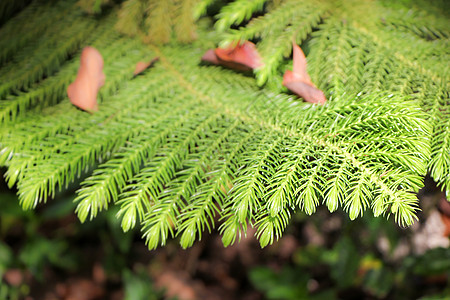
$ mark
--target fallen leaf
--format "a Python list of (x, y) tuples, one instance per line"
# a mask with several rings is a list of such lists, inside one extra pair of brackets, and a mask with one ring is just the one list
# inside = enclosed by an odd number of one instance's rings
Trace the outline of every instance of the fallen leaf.
[(159, 59), (159, 57), (156, 57), (151, 60), (152, 61), (147, 62), (143, 62), (141, 61), (137, 63), (134, 71), (133, 74), (135, 76), (139, 75), (141, 73), (147, 69), (153, 66), (155, 62), (157, 62)]
[(16, 287), (20, 286), (23, 282), (24, 280), (24, 276), (22, 272), (18, 269), (8, 269), (4, 274), (4, 280), (9, 284), (12, 286), (16, 286)]
[(444, 214), (441, 214), (441, 218), (442, 222), (443, 223), (445, 228), (443, 234), (443, 236), (448, 237), (450, 237), (450, 217)]
[(93, 112), (98, 110), (97, 99), (97, 94), (100, 87), (104, 85), (105, 79), (105, 75), (103, 72), (103, 59), (98, 50), (92, 47), (85, 47), (82, 52), (80, 62), (80, 67), (78, 71), (77, 77), (73, 83), (68, 86), (67, 93), (72, 104), (88, 112)]
[(303, 52), (299, 46), (293, 43), (293, 71), (286, 71), (283, 77), (283, 85), (296, 94), (301, 97), (305, 100), (312, 103), (323, 104), (326, 102), (326, 98), (323, 92), (316, 87), (312, 82), (307, 72), (307, 63), (306, 58)]
[(249, 71), (257, 68), (263, 65), (261, 58), (258, 53), (254, 44), (249, 41), (244, 41), (246, 42), (234, 44), (224, 48), (209, 49), (202, 57), (202, 61), (206, 61), (217, 65), (221, 65), (229, 68), (241, 71)]
[(220, 62), (218, 58), (215, 53), (214, 49), (210, 49), (205, 52), (206, 53), (202, 56), (201, 60), (204, 61), (212, 63), (218, 65), (220, 64)]

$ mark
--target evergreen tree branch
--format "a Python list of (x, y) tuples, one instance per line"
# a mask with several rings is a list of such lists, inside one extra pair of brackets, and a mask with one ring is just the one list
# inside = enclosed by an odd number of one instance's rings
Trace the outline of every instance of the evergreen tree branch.
[[(0, 130), (0, 165), (8, 167), (7, 180), (10, 185), (17, 184), (22, 207), (29, 208), (52, 197), (54, 193), (79, 177), (90, 174), (78, 192), (78, 213), (81, 220), (94, 217), (102, 210), (117, 204), (124, 231), (140, 226), (149, 249), (166, 244), (168, 238), (179, 236), (182, 247), (188, 247), (216, 226), (217, 219), (221, 220), (220, 231), (226, 246), (240, 239), (249, 224), (256, 227), (256, 235), (263, 247), (281, 237), (292, 215), (301, 211), (311, 215), (322, 202), (332, 211), (342, 206), (352, 220), (371, 210), (374, 215), (393, 215), (396, 222), (403, 226), (413, 224), (418, 208), (416, 193), (423, 185), (423, 178), (427, 171), (445, 188), (449, 183), (449, 156), (448, 71), (438, 67), (448, 58), (442, 38), (446, 32), (437, 25), (419, 35), (408, 29), (392, 33), (389, 28), (396, 25), (379, 19), (385, 9), (377, 4), (366, 22), (361, 22), (360, 12), (368, 9), (368, 3), (342, 2), (314, 5), (311, 1), (278, 3), (274, 1), (235, 1), (222, 8), (217, 25), (227, 30), (260, 12), (264, 15), (228, 35), (260, 39), (257, 45), (266, 64), (266, 69), (257, 70), (257, 76), (279, 84), (293, 38), (305, 49), (312, 80), (330, 97), (324, 107), (305, 103), (291, 95), (275, 92), (281, 89), (274, 84), (258, 88), (255, 78), (219, 67), (200, 64), (200, 58), (208, 46), (218, 41), (211, 30), (190, 46), (174, 42), (164, 46), (143, 46), (138, 41), (119, 37), (106, 28), (115, 20), (114, 13), (98, 16), (98, 20), (83, 17), (79, 12), (66, 11), (68, 18), (55, 21), (59, 26), (73, 22), (81, 35), (71, 36), (73, 28), (45, 31), (45, 42), (31, 51), (35, 38), (29, 36), (10, 47), (25, 45), (24, 50), (5, 56), (4, 67), (0, 70), (4, 99), (0, 101), (0, 114), (3, 126)], [(106, 83), (100, 90), (99, 111), (91, 115), (72, 107), (65, 95), (65, 88), (76, 73), (77, 59), (69, 60), (86, 43), (97, 45), (105, 60)], [(192, 1), (150, 2), (154, 10), (141, 12), (142, 19), (133, 30), (158, 31), (153, 37), (164, 43), (173, 35), (186, 35), (177, 26), (191, 22), (189, 6), (195, 7)], [(132, 78), (135, 62), (156, 56), (161, 59), (152, 69)], [(401, 43), (395, 44), (403, 35), (408, 43), (416, 40), (420, 53), (416, 54)], [(39, 66), (31, 70), (13, 68), (38, 60)], [(430, 42), (423, 39), (433, 33), (437, 48), (430, 50)], [(147, 6), (147, 0), (122, 5), (123, 13), (128, 4)], [(289, 4), (306, 8), (297, 12), (288, 10)], [(208, 7), (214, 1), (201, 1), (198, 6)], [(100, 29), (93, 34), (89, 32), (91, 27)], [(20, 13), (10, 23), (22, 18)]]
[(145, 3), (141, 0), (129, 0), (121, 3), (121, 8), (118, 13), (118, 18), (115, 28), (120, 32), (128, 35), (133, 37), (136, 36), (142, 32), (141, 28), (143, 24), (144, 20), (144, 16), (143, 12), (145, 8)]
[[(80, 22), (75, 22), (75, 25), (69, 26), (70, 30), (61, 31), (55, 27), (47, 32), (44, 37), (45, 43), (40, 43), (35, 51), (41, 55), (24, 58), (17, 64), (8, 63), (0, 73), (0, 79), (2, 82), (0, 85), (0, 98), (3, 98), (6, 94), (19, 89), (26, 89), (33, 83), (41, 79), (46, 76), (53, 74), (67, 58), (71, 54), (75, 52), (79, 47), (83, 40), (87, 38), (93, 29), (95, 24), (92, 20), (86, 19)], [(66, 26), (75, 19), (67, 17), (60, 26)], [(13, 76), (10, 75), (12, 68), (19, 71), (13, 72)], [(29, 53), (31, 49), (23, 49)], [(36, 45), (30, 45), (30, 47), (36, 47)]]
[(0, 25), (1, 25), (6, 21), (10, 19), (12, 15), (18, 11), (19, 11), (25, 7), (29, 4), (30, 0), (5, 0), (0, 3)]
[[(58, 71), (57, 76), (47, 78), (36, 84), (31, 85), (28, 93), (19, 93), (17, 95), (0, 102), (0, 123), (13, 121), (18, 118), (23, 117), (30, 108), (41, 110), (49, 105), (53, 105), (61, 101), (67, 94), (66, 89), (69, 84), (76, 78), (76, 71), (79, 66), (79, 60), (72, 60), (62, 66)], [(133, 49), (137, 47), (137, 43), (126, 43), (118, 38), (117, 34), (110, 29), (110, 24), (106, 22), (107, 26), (101, 26), (97, 28), (95, 34), (91, 35), (88, 40), (83, 42), (83, 44), (91, 44), (88, 42), (92, 41), (92, 46), (102, 49), (102, 52), (111, 62)], [(122, 52), (116, 50), (121, 48)], [(101, 93), (104, 94), (104, 89)]]
[(223, 31), (227, 29), (232, 25), (237, 25), (246, 20), (250, 19), (254, 13), (262, 10), (267, 0), (237, 0), (222, 8), (222, 9), (218, 16), (219, 20), (216, 22), (215, 26), (218, 31)]
[(154, 1), (147, 1), (146, 13), (147, 15), (144, 21), (145, 30), (145, 34), (144, 41), (151, 43), (165, 43), (169, 42), (171, 35), (172, 31), (172, 27), (174, 16), (174, 4), (175, 0), (156, 0)]
[(174, 129), (181, 125), (185, 120), (186, 116), (183, 116), (185, 106), (176, 110), (171, 109), (167, 110), (162, 114), (163, 108), (159, 108), (158, 113), (154, 110), (146, 111), (140, 119), (140, 126), (133, 129), (137, 132), (130, 132), (133, 137), (127, 141), (125, 146), (112, 156), (106, 163), (101, 165), (92, 176), (83, 182), (82, 187), (78, 196), (75, 200), (78, 204), (76, 212), (83, 223), (89, 214), (91, 220), (103, 209), (107, 209), (109, 202), (116, 201), (123, 188), (129, 179), (140, 170), (142, 164), (154, 156), (158, 147), (166, 141), (169, 135), (173, 134)]
[[(1, 157), (10, 167), (7, 173), (7, 180), (10, 185), (14, 184), (18, 178), (21, 178), (23, 170), (34, 165), (36, 161), (46, 158), (53, 153), (57, 153), (63, 151), (63, 149), (72, 147), (80, 138), (80, 133), (87, 129), (94, 124), (100, 124), (111, 117), (106, 115), (97, 120), (98, 123), (92, 123), (88, 122), (89, 118), (82, 112), (78, 112), (79, 118), (74, 122), (73, 116), (65, 114), (60, 115), (61, 111), (77, 110), (67, 102), (62, 102), (46, 115), (35, 115), (20, 123), (15, 128), (10, 128), (2, 134), (2, 144), (9, 145), (2, 150)], [(115, 92), (117, 87), (122, 83), (125, 78), (130, 78), (135, 60), (143, 58), (143, 53), (135, 50), (134, 52), (128, 54), (125, 60), (120, 61), (116, 61), (105, 69), (106, 74), (112, 75), (101, 94), (105, 97)], [(31, 145), (37, 141), (49, 139), (46, 143), (28, 150)], [(119, 48), (114, 49), (123, 55), (125, 52), (120, 52)], [(158, 89), (165, 87), (158, 85)], [(124, 69), (123, 64), (129, 67)]]
[[(194, 148), (203, 131), (208, 131), (216, 120), (217, 116), (213, 114), (195, 127), (191, 128), (179, 128), (178, 132), (177, 139), (171, 138), (167, 146), (162, 149), (159, 155), (148, 161), (139, 173), (130, 180), (131, 184), (128, 185), (128, 189), (121, 194), (118, 203), (121, 207), (117, 216), (123, 216), (122, 223), (122, 228), (126, 231), (132, 228), (136, 225), (136, 220), (135, 215), (139, 216), (139, 220), (143, 220), (144, 216), (150, 209), (150, 203), (157, 199), (164, 188), (175, 175), (175, 170), (181, 169), (182, 163), (186, 158), (190, 149)], [(138, 207), (145, 207), (145, 210), (139, 210)]]
[(185, 43), (190, 42), (196, 38), (196, 27), (194, 21), (194, 15), (193, 11), (197, 0), (178, 0), (175, 4), (175, 8), (176, 22), (174, 22), (174, 31), (176, 35), (178, 41)]
[(193, 15), (194, 19), (194, 20), (198, 20), (201, 17), (207, 13), (207, 11), (208, 7), (209, 7), (217, 1), (218, 0), (199, 0), (197, 4), (194, 7)]
[(2, 37), (0, 40), (0, 65), (3, 64), (14, 56), (15, 52), (34, 40), (53, 24), (66, 17), (73, 8), (73, 1), (61, 1), (55, 4), (57, 5), (52, 5), (38, 1), (33, 1), (20, 13), (0, 28), (0, 36)]

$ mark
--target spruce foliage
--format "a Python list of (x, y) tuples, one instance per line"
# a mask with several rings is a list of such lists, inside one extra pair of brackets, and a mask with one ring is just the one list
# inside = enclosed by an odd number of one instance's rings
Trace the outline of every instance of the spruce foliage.
[[(353, 220), (369, 210), (376, 216), (392, 216), (400, 226), (409, 226), (417, 219), (418, 202), (415, 193), (423, 186), (423, 178), (427, 172), (446, 190), (450, 191), (450, 109), (448, 68), (450, 27), (435, 5), (425, 9), (414, 2), (412, 8), (371, 1), (237, 1), (226, 4), (211, 0), (159, 1), (127, 0), (118, 7), (100, 11), (94, 16), (83, 13), (75, 1), (33, 2), (0, 28), (0, 165), (7, 167), (6, 180), (10, 186), (16, 185), (21, 205), (27, 210), (53, 197), (55, 193), (80, 177), (84, 178), (77, 194), (77, 215), (83, 223), (113, 205), (120, 207), (117, 214), (125, 231), (139, 226), (150, 250), (166, 243), (167, 239), (178, 236), (182, 247), (188, 247), (218, 225), (225, 245), (230, 245), (240, 238), (248, 225), (255, 226), (262, 247), (280, 238), (292, 215), (301, 211), (310, 215), (323, 203), (332, 212), (342, 207)], [(88, 45), (96, 47), (104, 58), (105, 85), (100, 90), (99, 111), (92, 115), (73, 107), (66, 96), (67, 86), (75, 79), (81, 49)], [(254, 40), (265, 64), (253, 76), (201, 63), (200, 58), (207, 49), (240, 40)], [(290, 54), (293, 40), (306, 51), (311, 80), (325, 92), (329, 101), (323, 106), (311, 105), (291, 95), (281, 85), (283, 71), (291, 67)], [(135, 63), (149, 60), (156, 56), (160, 58), (153, 68), (136, 77), (132, 76)], [(214, 10), (218, 10), (214, 27), (208, 22)], [(194, 18), (199, 19), (199, 28), (195, 35)], [(105, 1), (91, 1), (91, 5), (101, 5)]]

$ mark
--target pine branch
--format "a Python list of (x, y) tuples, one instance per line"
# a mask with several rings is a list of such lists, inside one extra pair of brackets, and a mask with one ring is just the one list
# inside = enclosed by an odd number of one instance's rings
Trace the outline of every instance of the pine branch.
[[(327, 8), (319, 3), (315, 5), (298, 1), (288, 1), (260, 17), (252, 19), (247, 26), (242, 27), (238, 30), (232, 30), (222, 43), (226, 44), (258, 38), (262, 39), (261, 43), (257, 46), (265, 65), (255, 71), (259, 85), (263, 85), (269, 79), (276, 77), (280, 66), (284, 58), (290, 55), (292, 48), (292, 40), (299, 44), (303, 42), (311, 32), (313, 27), (317, 25), (325, 14)], [(221, 18), (217, 24), (222, 21)]]
[[(95, 24), (92, 20), (86, 19), (69, 26), (74, 20), (75, 15), (64, 19), (59, 26), (66, 26), (70, 28), (62, 32), (54, 26), (52, 30), (47, 31), (43, 38), (45, 42), (37, 45), (32, 44), (17, 55), (18, 64), (11, 62), (3, 67), (0, 73), (0, 99), (9, 93), (28, 88), (31, 84), (41, 79), (54, 73), (68, 57), (78, 49), (82, 41), (87, 38), (93, 29)], [(41, 55), (35, 57), (26, 55), (34, 50)], [(13, 72), (12, 70), (19, 70)]]
[(194, 21), (194, 16), (193, 9), (197, 1), (198, 0), (182, 0), (184, 1), (179, 1), (175, 3), (175, 16), (176, 14), (174, 25), (174, 31), (179, 42), (186, 43), (190, 42), (196, 38), (196, 29)]
[(118, 14), (118, 19), (115, 28), (120, 32), (128, 35), (133, 37), (138, 35), (142, 32), (141, 28), (143, 24), (144, 20), (144, 16), (143, 12), (145, 9), (145, 3), (141, 0), (129, 0), (122, 3), (121, 8)]
[(220, 31), (223, 31), (232, 25), (237, 25), (246, 20), (249, 20), (252, 16), (253, 13), (257, 12), (262, 10), (267, 0), (236, 0), (230, 4), (222, 8), (222, 9), (218, 16), (219, 20), (215, 25), (216, 29)]
[(223, 44), (228, 44), (236, 41), (247, 40), (266, 37), (280, 33), (291, 22), (302, 17), (309, 16), (313, 7), (306, 6), (300, 2), (296, 1), (287, 1), (280, 6), (268, 12), (262, 16), (254, 18), (244, 27), (237, 29), (231, 29), (229, 34), (227, 34)]
[[(182, 215), (182, 218), (186, 219), (190, 223), (185, 223), (181, 226), (189, 228), (189, 230), (184, 230), (181, 243), (183, 247), (191, 246), (195, 240), (194, 241), (195, 234), (199, 234), (199, 239), (201, 239), (201, 234), (204, 229), (204, 225), (195, 221), (200, 218), (208, 227), (208, 231), (211, 232), (211, 228), (209, 224), (214, 224), (214, 216), (216, 211), (219, 215), (221, 213), (221, 209), (224, 205), (224, 201), (230, 185), (233, 174), (237, 169), (236, 160), (237, 158), (245, 148), (247, 143), (252, 139), (255, 133), (254, 131), (250, 132), (246, 132), (243, 136), (239, 135), (233, 147), (224, 160), (219, 166), (217, 172), (217, 177), (213, 180), (211, 179), (206, 182), (199, 188), (199, 192), (194, 195), (193, 204), (186, 208), (197, 211), (197, 216), (187, 215), (189, 214)], [(205, 219), (207, 214), (210, 219)]]
[(450, 37), (450, 31), (448, 27), (448, 21), (444, 18), (435, 18), (439, 14), (431, 15), (423, 9), (423, 6), (420, 7), (414, 4), (414, 9), (387, 9), (387, 13), (382, 21), (395, 29), (410, 32), (421, 38), (429, 40), (442, 39), (446, 39)]
[[(159, 157), (155, 156), (152, 160), (149, 160), (138, 175), (131, 179), (127, 190), (122, 193), (119, 198), (121, 198), (118, 202), (121, 206), (117, 216), (123, 216), (122, 224), (122, 228), (127, 231), (136, 225), (136, 220), (143, 220), (145, 215), (150, 209), (150, 201), (157, 198), (171, 179), (175, 177), (175, 170), (182, 168), (180, 163), (186, 159), (189, 149), (194, 147), (203, 130), (208, 129), (215, 120), (217, 116), (213, 115), (197, 126), (193, 131), (186, 129), (179, 131), (179, 138), (175, 140), (171, 140), (161, 153)], [(140, 207), (145, 207), (145, 209), (140, 209)], [(135, 217), (139, 214), (139, 219)]]
[[(211, 226), (214, 222), (214, 216), (216, 209), (216, 201), (218, 201), (217, 205), (220, 206), (221, 204), (220, 198), (214, 199), (211, 197), (202, 197), (197, 193), (191, 192), (189, 197), (184, 196), (187, 202), (187, 206), (182, 209), (179, 219), (180, 225), (177, 232), (181, 234), (180, 243), (184, 248), (192, 246), (198, 234), (198, 239), (201, 239), (202, 232), (206, 226), (211, 233)], [(208, 146), (205, 150), (195, 155), (191, 161), (193, 161), (198, 172), (211, 169), (213, 169), (199, 178), (200, 181), (204, 181), (194, 190), (202, 191), (205, 181), (201, 179), (207, 177), (208, 182), (217, 180), (214, 175), (217, 173), (214, 169), (218, 168), (217, 159), (211, 159), (212, 157), (221, 156), (220, 152), (225, 152), (227, 141), (231, 139), (241, 121), (237, 120), (230, 124), (221, 135), (218, 135), (212, 144)]]
[[(448, 191), (448, 174), (450, 174), (450, 162), (448, 155), (441, 155), (441, 147), (444, 152), (448, 149), (446, 141), (449, 137), (449, 132), (438, 129), (443, 124), (448, 123), (450, 116), (448, 112), (448, 101), (449, 97), (448, 92), (450, 86), (448, 83), (448, 70), (439, 67), (440, 63), (429, 59), (430, 58), (424, 58), (387, 43), (387, 38), (382, 40), (372, 34), (368, 34), (368, 30), (358, 28), (377, 45), (378, 53), (384, 53), (383, 57), (384, 63), (392, 56), (396, 59), (390, 59), (390, 66), (386, 65), (381, 69), (387, 72), (384, 77), (377, 77), (375, 81), (368, 75), (372, 79), (365, 82), (378, 82), (379, 87), (382, 88), (387, 85), (391, 90), (398, 91), (404, 94), (409, 95), (421, 100), (423, 108), (432, 116), (433, 127), (435, 127), (432, 143), (432, 159), (429, 166), (432, 177)], [(448, 61), (449, 55), (442, 53), (441, 59)], [(413, 43), (420, 45), (421, 42), (416, 38), (411, 38)], [(377, 64), (376, 60), (372, 60), (373, 66), (379, 68), (380, 62)], [(405, 70), (406, 76), (402, 73), (394, 70)], [(379, 36), (385, 36), (380, 33)], [(422, 61), (419, 65), (418, 61)]]
[[(55, 111), (50, 111), (48, 115), (41, 116), (38, 114), (27, 115), (26, 120), (19, 123), (14, 129), (8, 128), (2, 134), (2, 143), (7, 144), (7, 148), (2, 149), (2, 154), (3, 162), (10, 160), (8, 163), (10, 167), (7, 173), (7, 178), (10, 185), (14, 184), (17, 178), (20, 178), (23, 170), (34, 164), (35, 160), (44, 158), (49, 154), (62, 151), (63, 147), (69, 147), (77, 142), (77, 136), (73, 136), (73, 128), (80, 130), (88, 128), (92, 123), (87, 122), (87, 116), (81, 112), (75, 125), (73, 121), (73, 116), (64, 114), (63, 117), (57, 114), (64, 111), (73, 110), (69, 103), (65, 102), (55, 107)], [(105, 73), (113, 76), (108, 76), (109, 80), (102, 91), (101, 96), (106, 98), (116, 91), (125, 78), (130, 78), (136, 60), (144, 58), (143, 53), (136, 49), (137, 44), (129, 43), (135, 49), (134, 52), (128, 52), (128, 46), (111, 48), (118, 53), (110, 58), (119, 57), (126, 53), (128, 54), (125, 61), (116, 61), (105, 68)], [(39, 140), (45, 139), (48, 137), (52, 138), (54, 135), (67, 136), (63, 139), (49, 140), (52, 149), (44, 151), (39, 148), (23, 153), (19, 156), (12, 157), (15, 152), (22, 152)], [(129, 66), (124, 70), (123, 65)], [(98, 124), (102, 123), (99, 119)]]
[[(223, 7), (216, 26), (229, 31), (228, 39), (256, 38), (266, 66), (256, 71), (257, 78), (215, 66), (200, 64), (200, 58), (207, 48), (217, 41), (216, 32), (203, 28), (199, 40), (190, 45), (172, 42), (164, 46), (144, 46), (137, 39), (121, 38), (112, 32), (111, 24), (116, 21), (114, 10), (94, 19), (61, 5), (53, 9), (66, 13), (65, 17), (54, 17), (55, 28), (39, 25), (35, 32), (43, 32), (44, 42), (36, 46), (37, 37), (25, 34), (24, 40), (14, 41), (5, 55), (3, 67), (0, 71), (2, 100), (0, 106), (0, 165), (8, 167), (7, 178), (9, 185), (17, 184), (21, 204), (25, 209), (50, 199), (55, 193), (77, 178), (87, 176), (78, 192), (77, 213), (82, 221), (94, 217), (101, 211), (117, 204), (124, 231), (140, 226), (149, 249), (166, 244), (168, 238), (179, 236), (182, 247), (189, 247), (207, 231), (213, 231), (219, 218), (224, 245), (230, 245), (245, 235), (247, 226), (255, 226), (261, 246), (266, 246), (281, 237), (292, 215), (301, 212), (312, 214), (322, 202), (333, 212), (341, 206), (352, 220), (370, 211), (375, 215), (392, 215), (397, 223), (406, 227), (414, 222), (418, 208), (416, 193), (423, 185), (423, 178), (427, 171), (448, 191), (450, 158), (448, 77), (448, 71), (441, 67), (448, 59), (441, 20), (419, 34), (413, 29), (379, 19), (387, 9), (375, 3), (365, 23), (359, 14), (371, 8), (372, 2), (328, 2), (317, 5), (310, 1), (234, 1)], [(65, 89), (76, 74), (80, 47), (88, 44), (96, 46), (104, 57), (106, 81), (99, 94), (99, 111), (92, 115), (77, 109), (67, 100)], [(168, 42), (174, 32), (179, 38), (190, 32), (181, 30), (181, 24), (190, 24), (193, 1), (150, 2), (154, 10), (142, 10), (127, 32), (150, 33), (153, 41)], [(293, 37), (307, 52), (308, 70), (314, 83), (328, 95), (329, 100), (325, 106), (311, 105), (280, 91), (279, 84)], [(129, 0), (123, 3), (117, 25), (131, 16), (124, 13), (146, 6), (149, 2)], [(155, 66), (136, 77), (132, 76), (136, 62), (156, 57), (161, 58)], [(5, 28), (41, 10), (32, 5), (6, 24)], [(229, 30), (260, 13), (264, 15), (235, 30)], [(198, 4), (202, 12), (215, 1), (202, 1)], [(404, 43), (417, 44), (420, 54), (409, 50)], [(257, 88), (262, 79), (269, 81), (269, 85)], [(27, 32), (24, 24), (14, 32)], [(29, 22), (39, 24), (40, 19), (36, 16)], [(393, 25), (404, 29), (392, 32)], [(433, 42), (424, 40), (432, 35)]]
[(19, 11), (28, 5), (30, 1), (28, 0), (5, 0), (0, 3), (0, 25), (4, 23), (5, 21), (9, 20), (12, 15), (18, 11)]
[(145, 42), (154, 43), (168, 43), (171, 37), (172, 30), (172, 26), (174, 17), (175, 0), (158, 0), (154, 1), (148, 1), (147, 4), (146, 11), (147, 15), (144, 22), (146, 29), (144, 40)]
[[(0, 123), (13, 121), (17, 118), (22, 117), (27, 110), (32, 107), (37, 109), (41, 109), (47, 106), (52, 105), (57, 103), (66, 96), (66, 87), (75, 79), (76, 71), (79, 66), (79, 61), (71, 60), (69, 63), (62, 65), (56, 77), (49, 77), (36, 84), (30, 86), (30, 92), (26, 93), (18, 93), (18, 95), (10, 97), (4, 101), (0, 102)], [(118, 40), (117, 34), (112, 31), (110, 27), (110, 22), (103, 22), (101, 26), (97, 28), (96, 32), (89, 37), (83, 44), (90, 44), (95, 47), (100, 48), (105, 55), (113, 61), (119, 56), (124, 54), (136, 47), (136, 43), (124, 43), (124, 40)], [(116, 52), (121, 45), (123, 52)]]
[(4, 63), (13, 56), (14, 52), (21, 49), (21, 48), (44, 32), (53, 22), (60, 20), (68, 14), (73, 5), (73, 1), (69, 1), (59, 2), (55, 5), (50, 5), (37, 1), (33, 1), (20, 13), (0, 28), (0, 36), (2, 37), (0, 40), (0, 65)]
[(110, 0), (78, 0), (77, 5), (78, 6), (87, 13), (90, 14), (98, 14), (101, 12), (102, 6), (110, 2)]
[[(146, 161), (150, 159), (156, 154), (156, 150), (159, 146), (167, 141), (168, 136), (173, 135), (173, 130), (182, 124), (186, 120), (182, 109), (175, 110), (171, 109), (166, 110), (164, 114), (160, 114), (163, 108), (159, 108), (157, 112), (154, 109), (142, 112), (142, 116), (138, 120), (151, 119), (151, 122), (139, 121), (140, 126), (133, 129), (137, 132), (131, 132), (129, 136), (137, 136), (127, 141), (126, 147), (117, 153), (97, 170), (92, 177), (87, 179), (82, 185), (84, 186), (79, 195), (75, 201), (79, 203), (76, 211), (81, 221), (84, 222), (90, 213), (90, 219), (96, 217), (98, 211), (108, 208), (108, 204), (111, 200), (115, 201), (129, 179), (140, 170), (141, 165)], [(158, 129), (153, 129), (154, 125), (158, 125)], [(144, 101), (149, 98), (143, 98)], [(160, 130), (161, 126), (164, 130)]]
[[(15, 147), (9, 147), (9, 151), (22, 154), (14, 157), (9, 163), (10, 167), (7, 173), (9, 184), (13, 184), (16, 179), (24, 177), (26, 182), (27, 173), (31, 173), (28, 177), (48, 182), (48, 188), (44, 182), (34, 190), (38, 191), (47, 190), (50, 195), (54, 193), (55, 189), (64, 178), (70, 182), (86, 167), (94, 162), (100, 150), (113, 149), (117, 140), (127, 139), (130, 134), (118, 120), (130, 110), (135, 109), (136, 105), (140, 105), (138, 101), (121, 110), (115, 110), (113, 102), (109, 102), (104, 115), (98, 115), (96, 122), (87, 122), (88, 118), (84, 113), (78, 112), (79, 116), (78, 120), (74, 120), (72, 115), (67, 115), (64, 119), (59, 115), (60, 111), (50, 117), (40, 118), (45, 122), (43, 127), (36, 127), (36, 135), (30, 135), (30, 124), (40, 123), (34, 120), (20, 127), (23, 132), (24, 140), (16, 139), (20, 132), (17, 128), (11, 135), (14, 140)], [(129, 78), (134, 68), (134, 62), (142, 57), (142, 53), (135, 52), (134, 55), (129, 53), (124, 61), (117, 61), (104, 71), (108, 74), (113, 74), (105, 88), (105, 92), (113, 93), (115, 89), (124, 78)], [(48, 178), (44, 176), (34, 176), (35, 172), (44, 173), (45, 171), (37, 166), (37, 170), (30, 169), (30, 166), (35, 166), (37, 162), (52, 160), (52, 166), (49, 171)], [(27, 145), (32, 145), (35, 139), (46, 139), (48, 135), (50, 141), (36, 149), (29, 150), (25, 152), (20, 149), (26, 149)], [(30, 193), (20, 193), (28, 208), (36, 204), (31, 196), (26, 196)], [(116, 126), (115, 130), (111, 128), (118, 136), (110, 136), (102, 127), (108, 123), (112, 126)], [(60, 105), (59, 109), (77, 111), (71, 107), (66, 101)], [(65, 155), (73, 157), (73, 164), (63, 159)], [(83, 151), (83, 145), (91, 145), (90, 151)], [(61, 155), (60, 168), (54, 158)], [(129, 87), (131, 92), (140, 85), (136, 84)], [(116, 99), (115, 105), (122, 104), (120, 99)], [(56, 132), (61, 137), (52, 137)], [(84, 158), (83, 164), (76, 162)], [(53, 128), (46, 125), (53, 122)], [(80, 147), (80, 154), (75, 154)], [(128, 68), (123, 69), (124, 63)], [(146, 98), (140, 101), (145, 102)]]
[(209, 7), (217, 1), (218, 0), (199, 0), (197, 4), (194, 7), (193, 15), (194, 19), (194, 20), (198, 20), (201, 17), (207, 13), (207, 11), (208, 7)]

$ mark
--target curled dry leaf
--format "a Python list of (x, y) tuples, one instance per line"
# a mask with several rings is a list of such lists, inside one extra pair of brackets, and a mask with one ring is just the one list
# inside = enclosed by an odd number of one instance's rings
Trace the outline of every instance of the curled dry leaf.
[(73, 83), (68, 86), (67, 93), (72, 104), (86, 111), (91, 112), (98, 110), (97, 99), (97, 94), (100, 87), (104, 85), (105, 79), (105, 75), (103, 72), (103, 59), (98, 50), (92, 47), (85, 47), (82, 52), (80, 62), (80, 67), (78, 71), (77, 77)]
[(137, 63), (135, 69), (133, 73), (134, 76), (136, 76), (143, 72), (147, 69), (153, 66), (155, 62), (157, 62), (159, 59), (159, 57), (156, 57), (151, 60), (152, 61), (147, 62), (143, 62), (141, 61)]
[(225, 48), (221, 48), (211, 49), (206, 52), (202, 57), (202, 61), (206, 61), (217, 65), (221, 65), (229, 68), (241, 71), (249, 71), (257, 68), (263, 65), (261, 58), (258, 53), (254, 44), (248, 40), (244, 42), (229, 46)]
[(312, 82), (307, 72), (307, 65), (306, 58), (303, 52), (299, 46), (293, 43), (293, 71), (286, 71), (283, 77), (283, 85), (296, 94), (301, 97), (305, 100), (312, 103), (323, 104), (326, 102), (326, 98), (323, 92), (316, 87)]

